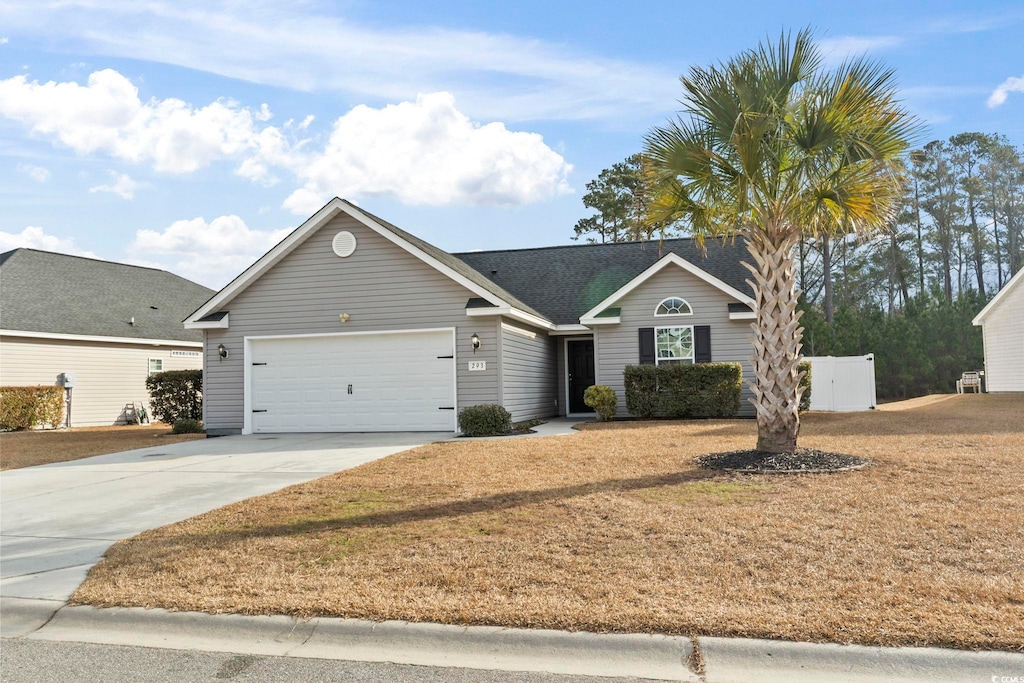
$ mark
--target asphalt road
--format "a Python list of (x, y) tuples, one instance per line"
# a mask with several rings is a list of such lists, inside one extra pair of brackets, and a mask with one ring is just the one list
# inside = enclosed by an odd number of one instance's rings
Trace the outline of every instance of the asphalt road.
[[(4, 639), (0, 644), (0, 678), (6, 683), (130, 683), (171, 683), (231, 681), (237, 683), (287, 681), (301, 681), (307, 683), (355, 681), (370, 683), (588, 683), (607, 682), (612, 679), (532, 673), (520, 673), (312, 659), (242, 655), (61, 642)], [(616, 678), (617, 682), (640, 680)]]

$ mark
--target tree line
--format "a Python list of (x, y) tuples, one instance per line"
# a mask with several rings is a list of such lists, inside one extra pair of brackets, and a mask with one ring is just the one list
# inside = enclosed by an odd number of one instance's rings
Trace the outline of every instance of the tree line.
[[(950, 391), (963, 371), (983, 368), (982, 334), (970, 321), (1024, 264), (1024, 149), (1013, 146), (1005, 136), (963, 132), (944, 140), (935, 140), (905, 156), (901, 169), (906, 189), (900, 210), (884, 231), (865, 237), (842, 231), (801, 239), (795, 248), (804, 328), (804, 353), (811, 356), (875, 354), (879, 398), (892, 399)], [(644, 156), (637, 153), (607, 169), (587, 184), (582, 203), (595, 213), (577, 222), (572, 239), (595, 243), (616, 242), (688, 235), (686, 222), (652, 224), (648, 216), (655, 194)]]

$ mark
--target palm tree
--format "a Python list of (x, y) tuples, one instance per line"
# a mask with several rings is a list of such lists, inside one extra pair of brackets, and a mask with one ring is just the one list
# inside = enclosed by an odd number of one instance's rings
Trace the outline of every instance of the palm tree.
[(757, 450), (774, 453), (795, 452), (800, 425), (798, 412), (802, 329), (800, 325), (793, 250), (800, 237), (834, 235), (848, 231), (867, 232), (885, 228), (894, 217), (903, 195), (900, 161), (919, 125), (897, 100), (893, 72), (872, 61), (856, 58), (828, 71), (807, 29), (793, 39), (784, 33), (776, 45), (764, 44), (715, 67), (693, 68), (680, 79), (683, 87), (682, 115), (647, 134), (644, 148), (659, 187), (649, 220), (687, 220), (695, 236), (741, 236), (755, 262), (750, 268), (757, 310), (753, 331), (753, 399), (758, 425)]

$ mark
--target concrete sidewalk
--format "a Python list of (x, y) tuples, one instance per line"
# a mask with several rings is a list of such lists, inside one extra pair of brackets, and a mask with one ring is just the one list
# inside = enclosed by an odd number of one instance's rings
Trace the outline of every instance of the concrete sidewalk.
[(0, 625), (4, 637), (230, 653), (508, 671), (719, 683), (752, 681), (806, 683), (825, 681), (860, 683), (899, 681), (930, 683), (1008, 680), (1024, 676), (1024, 655), (1004, 652), (972, 652), (931, 648), (887, 648), (754, 640), (635, 634), (600, 634), (557, 631), (384, 622), (322, 618), (305, 621), (283, 616), (215, 615), (134, 608), (67, 607), (56, 601), (5, 599), (0, 600)]

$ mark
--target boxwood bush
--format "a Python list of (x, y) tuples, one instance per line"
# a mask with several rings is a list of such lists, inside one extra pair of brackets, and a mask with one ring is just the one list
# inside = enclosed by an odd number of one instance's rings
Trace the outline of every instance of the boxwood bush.
[(156, 419), (172, 425), (179, 420), (189, 419), (198, 421), (202, 419), (202, 370), (179, 370), (154, 373), (146, 377), (146, 387), (150, 396), (150, 411)]
[(598, 415), (600, 420), (605, 421), (613, 419), (617, 409), (618, 400), (614, 390), (611, 387), (603, 385), (592, 385), (585, 390), (584, 395), (584, 403), (595, 410)]
[(739, 363), (711, 363), (689, 364), (674, 363), (661, 365), (637, 365), (627, 366), (624, 371), (627, 410), (634, 416), (640, 418), (662, 417), (679, 418), (710, 418), (735, 417), (739, 411), (742, 386), (742, 369)]
[(59, 386), (0, 386), (0, 431), (17, 431), (35, 428), (56, 428), (64, 425), (65, 413), (65, 389)]
[(652, 365), (631, 365), (625, 367), (624, 376), (626, 407), (627, 411), (635, 417), (643, 419), (655, 418), (659, 411), (658, 382), (658, 366)]
[(511, 414), (503, 407), (495, 404), (484, 404), (466, 407), (458, 413), (458, 424), (463, 435), (472, 437), (505, 435), (511, 432), (512, 428)]
[(204, 433), (204, 429), (200, 421), (190, 418), (178, 419), (173, 424), (171, 434), (195, 434)]

